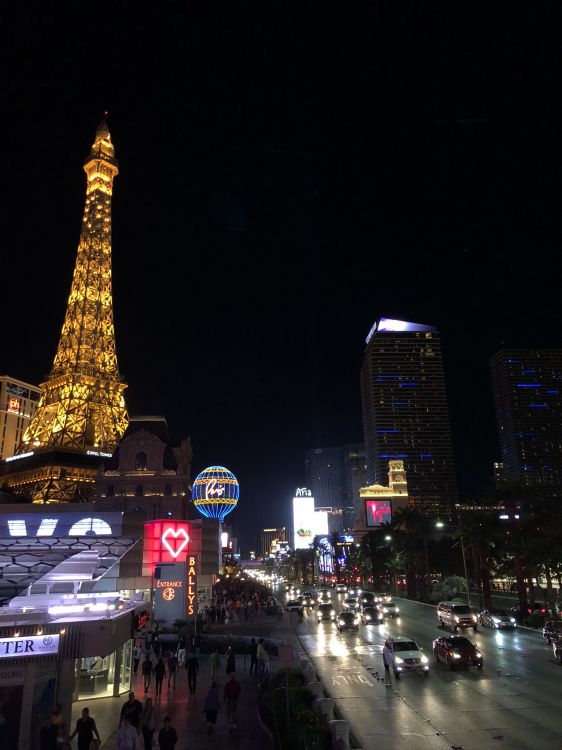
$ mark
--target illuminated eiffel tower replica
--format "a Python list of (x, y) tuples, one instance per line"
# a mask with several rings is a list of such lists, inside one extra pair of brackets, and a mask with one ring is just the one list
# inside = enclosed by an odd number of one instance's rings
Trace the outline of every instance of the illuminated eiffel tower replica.
[(85, 210), (69, 299), (58, 347), (48, 380), (42, 384), (43, 392), (36, 412), (26, 430), (16, 455), (2, 462), (0, 482), (16, 493), (30, 496), (34, 502), (47, 503), (86, 501), (94, 498), (94, 476), (104, 456), (111, 455), (128, 424), (128, 420), (123, 393), (126, 387), (120, 378), (117, 362), (113, 318), (111, 278), (111, 204), (113, 180), (118, 173), (118, 164), (105, 118), (97, 128), (94, 143), (84, 165), (87, 180)]

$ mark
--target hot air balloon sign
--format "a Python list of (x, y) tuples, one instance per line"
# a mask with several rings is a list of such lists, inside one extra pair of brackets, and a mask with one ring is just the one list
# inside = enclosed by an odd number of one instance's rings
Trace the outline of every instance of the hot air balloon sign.
[(193, 504), (204, 517), (220, 519), (221, 524), (227, 515), (234, 510), (237, 505), (239, 497), (239, 484), (234, 474), (226, 468), (221, 466), (211, 466), (202, 471), (194, 481), (192, 491)]

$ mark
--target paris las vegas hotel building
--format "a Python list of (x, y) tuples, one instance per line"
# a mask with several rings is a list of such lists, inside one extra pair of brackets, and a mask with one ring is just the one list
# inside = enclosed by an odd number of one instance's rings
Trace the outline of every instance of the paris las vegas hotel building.
[[(133, 639), (151, 618), (155, 565), (193, 563), (191, 584), (201, 600), (208, 596), (220, 563), (220, 528), (216, 519), (189, 519), (191, 446), (187, 439), (178, 446), (170, 446), (165, 421), (162, 417), (128, 418), (123, 394), (126, 387), (119, 374), (114, 337), (111, 280), (111, 196), (118, 163), (105, 119), (99, 126), (84, 166), (87, 181), (85, 207), (72, 284), (62, 331), (49, 377), (39, 390), (19, 381), (26, 394), (1, 391), (0, 413), (23, 408), (23, 396), (29, 397), (24, 422), (17, 423), (19, 442), (12, 456), (7, 446), (0, 469), (0, 702), (5, 720), (2, 750), (37, 749), (42, 717), (49, 715), (55, 701), (62, 705), (67, 727), (81, 700), (122, 694), (130, 689)], [(193, 620), (197, 608), (185, 609), (185, 620)]]

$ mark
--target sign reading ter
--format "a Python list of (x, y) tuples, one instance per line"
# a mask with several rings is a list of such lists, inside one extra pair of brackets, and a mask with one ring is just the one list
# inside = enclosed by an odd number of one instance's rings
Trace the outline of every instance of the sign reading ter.
[(59, 634), (46, 634), (48, 635), (18, 637), (6, 638), (0, 639), (0, 658), (8, 658), (28, 656), (48, 655), (57, 654), (59, 647)]

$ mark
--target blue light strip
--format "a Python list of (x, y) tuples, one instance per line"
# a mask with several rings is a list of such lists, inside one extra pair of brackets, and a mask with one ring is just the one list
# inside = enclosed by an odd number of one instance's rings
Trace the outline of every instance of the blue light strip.
[(537, 383), (520, 383), (516, 384), (518, 388), (536, 388), (541, 387), (541, 384)]

